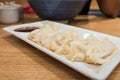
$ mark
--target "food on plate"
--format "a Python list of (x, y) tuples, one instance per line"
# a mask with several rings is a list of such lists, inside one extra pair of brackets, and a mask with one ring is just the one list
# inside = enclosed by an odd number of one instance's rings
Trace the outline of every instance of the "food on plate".
[(13, 31), (22, 32), (30, 32), (36, 29), (39, 29), (39, 27), (34, 26), (32, 27), (23, 27), (17, 28)]
[(59, 29), (60, 28), (54, 27), (55, 26), (51, 23), (45, 25), (39, 29), (37, 29), (31, 32), (28, 37), (29, 39), (45, 47), (50, 48), (48, 47), (52, 48), (51, 47), (55, 47), (53, 46), (49, 47), (51, 46), (50, 45), (49, 41), (53, 40), (53, 38), (52, 37), (56, 34), (58, 33)]
[(90, 47), (89, 52), (87, 52), (85, 61), (88, 63), (101, 64), (103, 64), (110, 60), (115, 53), (117, 52), (117, 48), (111, 41), (106, 38), (97, 39), (95, 36), (90, 36), (85, 40), (89, 43), (88, 44), (89, 49)]
[(96, 64), (103, 64), (107, 62), (117, 53), (117, 49), (116, 45), (112, 43), (109, 39), (105, 38), (98, 38), (93, 35), (91, 35), (86, 38), (81, 37), (78, 33), (72, 30), (63, 30), (57, 27), (52, 23), (47, 23), (49, 24), (42, 25), (44, 26), (29, 33), (31, 34), (28, 35), (28, 39), (29, 39), (42, 46), (60, 55), (64, 55), (67, 59), (71, 61), (75, 61), (78, 62), (83, 61), (87, 63)]

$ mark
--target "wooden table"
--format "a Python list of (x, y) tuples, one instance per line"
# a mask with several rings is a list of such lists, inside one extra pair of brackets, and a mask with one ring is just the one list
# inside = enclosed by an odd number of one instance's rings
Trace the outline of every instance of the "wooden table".
[[(10, 25), (4, 25), (0, 24), (0, 63), (0, 80), (88, 80), (90, 79), (86, 77), (70, 68), (63, 64), (59, 62), (33, 47), (23, 41), (8, 33), (2, 30), (5, 27)], [(75, 20), (70, 21), (69, 24), (72, 25), (85, 28), (113, 35), (120, 37), (120, 19), (118, 18), (112, 19), (108, 19), (104, 17), (96, 16), (79, 16), (75, 18)], [(24, 23), (28, 23), (42, 20), (40, 19), (35, 15), (25, 15), (24, 20), (20, 22), (15, 24), (11, 24), (11, 25), (15, 25)], [(118, 80), (120, 77), (120, 65), (118, 65), (108, 78), (107, 80)]]

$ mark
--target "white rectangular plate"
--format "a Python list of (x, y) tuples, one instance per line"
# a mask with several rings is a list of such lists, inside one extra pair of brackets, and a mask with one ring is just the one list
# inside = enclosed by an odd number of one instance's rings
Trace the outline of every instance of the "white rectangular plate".
[(118, 53), (107, 63), (102, 65), (96, 65), (88, 64), (84, 62), (72, 62), (68, 60), (63, 56), (57, 54), (37, 44), (33, 42), (28, 39), (27, 38), (27, 37), (29, 33), (21, 32), (16, 32), (13, 30), (20, 27), (29, 26), (41, 26), (49, 22), (50, 22), (52, 21), (47, 21), (48, 20), (44, 21), (32, 23), (13, 26), (7, 27), (3, 29), (8, 32), (21, 39), (29, 44), (42, 51), (54, 58), (65, 64), (70, 67), (79, 72), (92, 79), (97, 79), (102, 80), (106, 79), (116, 66), (119, 64), (120, 60), (120, 38), (113, 36), (105, 34), (100, 33), (93, 31), (88, 30), (80, 28), (79, 28), (72, 26), (67, 25), (55, 22), (53, 23), (58, 27), (59, 27), (63, 29), (68, 29), (73, 30), (77, 32), (81, 35), (83, 36), (81, 37), (85, 37), (91, 34), (94, 35), (99, 38), (106, 37), (114, 43), (119, 49)]

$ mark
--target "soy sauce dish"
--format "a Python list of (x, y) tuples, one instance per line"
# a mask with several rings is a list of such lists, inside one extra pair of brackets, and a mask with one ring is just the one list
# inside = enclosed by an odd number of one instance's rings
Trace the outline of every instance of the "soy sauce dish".
[(32, 26), (28, 27), (23, 27), (17, 28), (13, 31), (20, 32), (30, 32), (36, 29), (38, 29), (40, 28), (35, 26)]

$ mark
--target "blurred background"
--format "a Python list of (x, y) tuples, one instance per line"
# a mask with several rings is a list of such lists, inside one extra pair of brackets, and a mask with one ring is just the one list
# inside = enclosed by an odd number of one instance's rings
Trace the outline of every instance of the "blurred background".
[[(96, 1), (97, 0), (92, 0), (91, 6), (90, 9), (99, 9), (97, 4)], [(14, 0), (15, 2), (19, 4), (25, 5), (24, 6), (28, 4), (26, 1), (27, 0)], [(13, 0), (5, 0), (0, 0), (0, 2), (13, 1)]]
[[(18, 4), (22, 5), (24, 8), (23, 7), (24, 13), (31, 14), (35, 14), (35, 12), (29, 5), (27, 1), (28, 0), (0, 0), (0, 2), (9, 2), (14, 1)], [(101, 11), (99, 11), (99, 8), (97, 4), (96, 0), (90, 0), (92, 1), (90, 7), (90, 9), (88, 13), (90, 15), (102, 15)], [(84, 12), (80, 11), (82, 12), (78, 14), (84, 14)], [(38, 14), (38, 13), (37, 12), (37, 14)], [(86, 13), (85, 12), (85, 14), (86, 14)], [(40, 18), (41, 18), (41, 17), (40, 16)]]
[(12, 1), (14, 1), (19, 4), (26, 5), (27, 4), (26, 0), (0, 0), (0, 2)]

